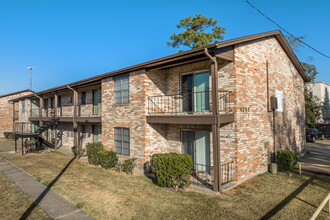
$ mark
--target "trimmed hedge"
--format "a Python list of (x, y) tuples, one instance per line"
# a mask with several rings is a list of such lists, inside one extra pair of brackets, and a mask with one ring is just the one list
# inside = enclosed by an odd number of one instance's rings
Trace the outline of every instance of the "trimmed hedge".
[(189, 185), (189, 180), (192, 173), (193, 166), (193, 162), (191, 156), (187, 154), (167, 153), (162, 154), (153, 154), (151, 160), (151, 168), (154, 173), (157, 180), (157, 185), (164, 187), (182, 188), (185, 186)]
[(13, 132), (3, 132), (5, 138), (9, 139), (14, 140), (15, 135), (14, 134)]
[(294, 169), (294, 165), (295, 165), (297, 161), (297, 157), (295, 153), (287, 150), (278, 150), (276, 154), (276, 161), (278, 165), (279, 170), (282, 171), (290, 171)]
[(99, 165), (98, 152), (102, 150), (103, 150), (103, 144), (100, 142), (96, 142), (98, 143), (90, 143), (86, 144), (86, 150), (88, 158), (88, 161), (90, 164)]
[(116, 152), (105, 150), (101, 150), (97, 152), (97, 156), (99, 163), (102, 167), (107, 169), (110, 168), (114, 167), (117, 163), (118, 162), (118, 158), (116, 154)]

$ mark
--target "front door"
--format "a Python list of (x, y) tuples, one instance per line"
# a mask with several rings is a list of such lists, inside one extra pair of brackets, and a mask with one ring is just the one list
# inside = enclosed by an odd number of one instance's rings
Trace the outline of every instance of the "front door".
[(93, 90), (93, 113), (94, 115), (98, 115), (98, 104), (99, 94), (97, 89)]
[(93, 141), (95, 142), (99, 142), (99, 127), (95, 125), (93, 127)]
[(196, 172), (205, 172), (210, 173), (210, 131), (204, 130), (183, 130), (182, 133), (182, 141), (183, 147), (182, 152), (191, 155), (194, 164), (194, 168)]
[(187, 74), (181, 76), (181, 86), (182, 106), (182, 111), (185, 112), (194, 112), (209, 111), (209, 74), (210, 73), (206, 72), (205, 73), (201, 73)]

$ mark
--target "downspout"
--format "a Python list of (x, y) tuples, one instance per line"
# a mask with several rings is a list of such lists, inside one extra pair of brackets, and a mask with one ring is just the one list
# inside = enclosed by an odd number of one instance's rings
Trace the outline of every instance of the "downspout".
[(212, 67), (213, 65), (213, 71), (211, 68), (212, 78), (212, 93), (213, 101), (212, 99), (213, 105), (213, 113), (216, 117), (216, 119), (215, 123), (216, 127), (215, 130), (216, 130), (215, 134), (217, 138), (217, 152), (215, 152), (218, 158), (217, 163), (216, 163), (218, 167), (215, 169), (218, 174), (219, 179), (216, 182), (218, 183), (218, 187), (216, 187), (222, 195), (224, 193), (222, 189), (222, 180), (221, 161), (220, 140), (220, 127), (219, 129), (220, 123), (219, 105), (218, 100), (218, 78), (217, 80), (218, 64), (216, 58), (209, 53), (207, 48), (204, 48), (205, 55), (213, 62)]

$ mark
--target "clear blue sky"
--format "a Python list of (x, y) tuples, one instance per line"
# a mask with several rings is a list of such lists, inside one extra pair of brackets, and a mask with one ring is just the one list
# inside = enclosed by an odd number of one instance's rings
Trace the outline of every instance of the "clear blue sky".
[[(176, 25), (181, 18), (199, 13), (217, 20), (221, 26), (226, 28), (225, 40), (257, 33), (279, 29), (254, 10), (243, 0), (226, 0), (180, 1), (176, 0), (156, 1), (142, 1), (62, 0), (31, 0), (27, 1), (9, 0), (1, 0), (0, 5), (0, 94), (12, 92), (28, 88), (29, 84), (28, 66), (33, 66), (33, 90), (38, 91), (68, 83), (114, 70), (175, 53), (178, 49), (167, 47), (166, 43), (173, 32), (177, 32)], [(297, 36), (306, 36), (307, 43), (329, 55), (330, 51), (330, 1), (322, 0), (315, 1), (299, 0), (249, 0), (260, 10)], [(330, 59), (324, 57), (305, 47), (300, 49), (297, 55), (301, 61), (305, 61), (308, 56), (314, 56), (314, 62), (320, 73), (317, 79), (330, 83)]]

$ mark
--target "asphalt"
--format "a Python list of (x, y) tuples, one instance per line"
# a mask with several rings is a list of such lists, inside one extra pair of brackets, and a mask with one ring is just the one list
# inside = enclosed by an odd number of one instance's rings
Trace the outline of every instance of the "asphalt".
[[(299, 158), (298, 161), (301, 162), (310, 163), (314, 164), (329, 165), (330, 167), (330, 140), (318, 140), (314, 143), (307, 142), (306, 145), (306, 150), (307, 152), (304, 157)], [(320, 167), (311, 166), (307, 165), (302, 165), (302, 171), (304, 172), (308, 172), (325, 175), (330, 176), (330, 168)]]
[(22, 216), (21, 219), (26, 219), (32, 211), (37, 205), (45, 211), (50, 217), (54, 219), (89, 220), (94, 219), (81, 210), (77, 208), (73, 204), (62, 197), (55, 192), (43, 185), (37, 181), (31, 176), (25, 173), (4, 159), (0, 157), (0, 172), (17, 185), (25, 193), (34, 201), (31, 205)]

